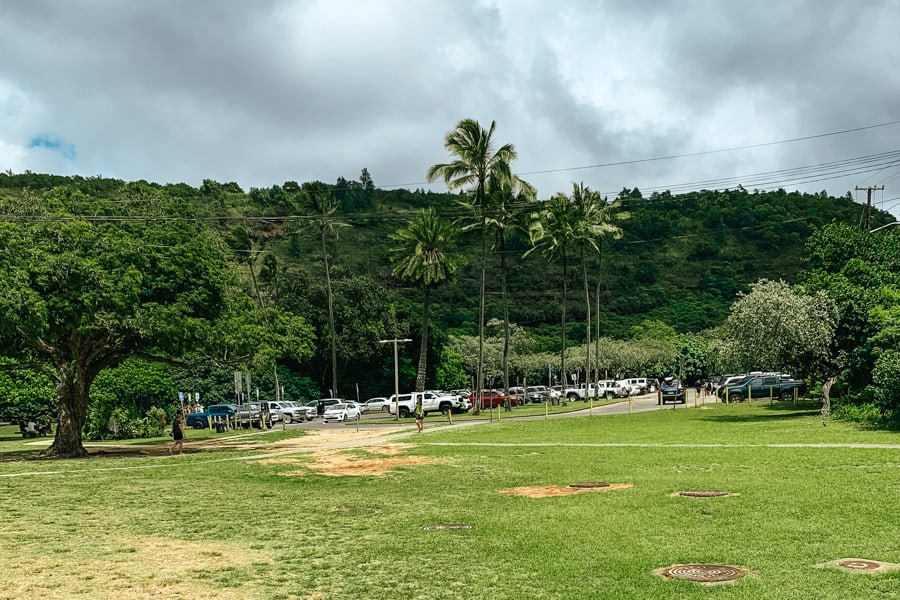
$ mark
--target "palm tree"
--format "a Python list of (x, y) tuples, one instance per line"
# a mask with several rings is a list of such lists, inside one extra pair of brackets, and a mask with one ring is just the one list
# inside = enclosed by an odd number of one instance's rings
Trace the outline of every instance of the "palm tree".
[(551, 262), (561, 262), (563, 271), (562, 292), (561, 330), (561, 382), (564, 386), (566, 382), (566, 366), (565, 362), (566, 346), (567, 289), (568, 269), (568, 256), (579, 235), (581, 219), (576, 206), (565, 194), (559, 193), (545, 203), (543, 214), (542, 235), (536, 239), (532, 248), (525, 253), (526, 256), (536, 250), (540, 250), (542, 257)]
[(334, 317), (333, 298), (327, 243), (328, 237), (337, 237), (337, 227), (349, 227), (349, 224), (338, 219), (334, 216), (339, 206), (331, 191), (320, 183), (304, 183), (301, 188), (301, 201), (303, 210), (308, 213), (309, 218), (308, 223), (318, 234), (324, 262), (326, 282), (327, 303), (331, 346), (332, 393), (335, 397), (339, 396), (337, 372), (337, 336)]
[(488, 184), (495, 181), (498, 183), (511, 177), (510, 164), (517, 156), (513, 144), (506, 144), (495, 150), (493, 137), (496, 127), (496, 122), (492, 121), (488, 130), (483, 129), (477, 120), (467, 118), (459, 121), (454, 129), (446, 134), (443, 145), (456, 159), (449, 163), (435, 164), (429, 168), (426, 175), (427, 181), (431, 182), (442, 178), (450, 191), (468, 187), (473, 194), (472, 204), (480, 213), (482, 238), (481, 242), (481, 282), (479, 320), (479, 344), (476, 392), (478, 399), (475, 409), (476, 414), (480, 408), (481, 391), (483, 387), (483, 352), (485, 309), (486, 249), (486, 193)]
[(509, 376), (508, 361), (510, 337), (510, 329), (506, 273), (506, 243), (510, 236), (520, 236), (532, 242), (540, 236), (540, 214), (533, 206), (536, 200), (537, 192), (533, 186), (516, 176), (491, 185), (488, 196), (489, 204), (485, 226), (493, 231), (495, 236), (494, 249), (500, 254), (501, 294), (504, 316), (504, 342), (502, 358), (503, 381), (505, 398), (504, 405), (505, 410), (511, 410), (509, 395)]
[[(598, 263), (595, 299), (596, 305), (595, 364), (598, 370), (596, 380), (599, 380), (600, 350), (600, 302), (602, 278), (602, 269), (603, 239), (609, 235), (614, 239), (620, 239), (624, 231), (613, 222), (616, 221), (623, 221), (631, 218), (631, 212), (621, 211), (622, 203), (619, 199), (611, 203), (604, 199), (600, 200), (599, 193), (594, 199), (598, 200), (595, 209), (591, 212), (595, 230), (598, 236), (596, 249)], [(588, 357), (590, 353), (590, 338), (586, 346)], [(590, 317), (590, 306), (588, 306), (588, 314)], [(588, 320), (588, 331), (590, 331), (590, 324)]]
[(421, 330), (421, 343), (416, 383), (416, 391), (421, 392), (425, 390), (427, 360), (430, 300), (432, 289), (441, 283), (452, 278), (463, 259), (461, 255), (453, 252), (459, 233), (459, 228), (449, 221), (438, 216), (433, 208), (425, 208), (416, 220), (389, 237), (399, 243), (391, 249), (394, 275), (422, 286), (424, 293)]

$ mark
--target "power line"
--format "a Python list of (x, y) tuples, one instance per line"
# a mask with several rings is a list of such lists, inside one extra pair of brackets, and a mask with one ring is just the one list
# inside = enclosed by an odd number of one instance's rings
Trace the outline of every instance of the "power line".
[(560, 168), (526, 172), (520, 174), (529, 175), (562, 172), (643, 163), (706, 155), (778, 145), (810, 140), (839, 135), (866, 130), (894, 125), (900, 123), (900, 119), (889, 122), (867, 126), (795, 138), (749, 145), (679, 154), (649, 158), (628, 160), (575, 167)]

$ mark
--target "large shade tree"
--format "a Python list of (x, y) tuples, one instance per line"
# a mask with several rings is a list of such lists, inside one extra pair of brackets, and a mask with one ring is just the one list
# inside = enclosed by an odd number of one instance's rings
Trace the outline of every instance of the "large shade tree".
[[(478, 370), (476, 388), (479, 400), (483, 383), (483, 353), (485, 314), (485, 293), (487, 242), (487, 194), (488, 186), (511, 178), (510, 164), (517, 156), (514, 145), (505, 144), (496, 149), (494, 137), (496, 122), (492, 121), (488, 129), (483, 128), (477, 120), (467, 118), (458, 122), (455, 128), (446, 134), (443, 147), (455, 158), (452, 162), (435, 164), (428, 169), (426, 176), (429, 183), (442, 178), (449, 190), (466, 189), (472, 194), (471, 206), (475, 207), (481, 226), (481, 285), (480, 289)], [(476, 413), (480, 406), (480, 402), (476, 407)]]
[(833, 347), (837, 322), (837, 306), (824, 292), (808, 293), (800, 286), (794, 287), (782, 281), (762, 280), (752, 285), (749, 293), (740, 295), (731, 308), (730, 314), (720, 329), (720, 336), (723, 341), (726, 359), (736, 371), (747, 372), (755, 370), (786, 372), (799, 376), (823, 379), (834, 375)]
[(433, 208), (423, 209), (417, 218), (391, 236), (396, 244), (392, 249), (393, 274), (422, 287), (424, 294), (421, 324), (420, 349), (416, 382), (416, 392), (423, 392), (425, 388), (429, 337), (431, 293), (435, 287), (452, 278), (463, 259), (457, 251), (456, 241), (459, 234), (459, 228), (449, 221), (438, 216)]
[(82, 439), (91, 386), (98, 373), (133, 356), (166, 360), (191, 350), (208, 335), (224, 307), (229, 273), (227, 254), (219, 237), (198, 218), (189, 204), (171, 198), (161, 191), (137, 182), (124, 190), (132, 203), (112, 203), (84, 195), (65, 186), (37, 195), (5, 195), (0, 198), (0, 213), (6, 215), (0, 226), (0, 344), (5, 354), (17, 360), (16, 367), (36, 369), (49, 376), (55, 387), (58, 424), (54, 441), (46, 453), (52, 456), (76, 457), (85, 455)]

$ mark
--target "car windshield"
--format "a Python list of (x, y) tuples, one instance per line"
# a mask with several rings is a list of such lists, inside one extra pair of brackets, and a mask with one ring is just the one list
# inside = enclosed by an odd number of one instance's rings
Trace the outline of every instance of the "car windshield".
[(345, 409), (349, 406), (348, 405), (342, 404), (334, 404), (327, 408), (327, 411), (331, 412), (340, 411)]
[(314, 400), (306, 403), (307, 408), (308, 407), (315, 408), (317, 407), (317, 402)]

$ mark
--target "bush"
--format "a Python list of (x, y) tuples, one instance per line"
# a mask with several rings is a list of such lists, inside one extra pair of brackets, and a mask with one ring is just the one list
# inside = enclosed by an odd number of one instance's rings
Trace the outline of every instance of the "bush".
[(872, 386), (874, 390), (874, 397), (875, 403), (883, 415), (888, 417), (900, 413), (900, 352), (893, 350), (887, 350), (882, 353), (876, 361), (872, 376)]
[(863, 404), (841, 404), (835, 407), (832, 412), (832, 417), (836, 420), (859, 423), (870, 425), (877, 425), (883, 423), (883, 416), (878, 406), (873, 403), (865, 403)]

